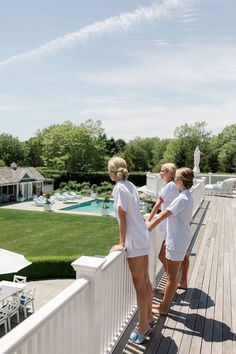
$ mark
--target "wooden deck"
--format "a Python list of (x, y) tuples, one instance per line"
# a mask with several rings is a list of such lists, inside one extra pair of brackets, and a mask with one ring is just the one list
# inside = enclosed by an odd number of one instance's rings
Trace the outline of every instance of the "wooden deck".
[[(199, 354), (231, 354), (236, 353), (236, 198), (212, 197), (207, 197), (199, 210), (192, 223), (193, 241), (190, 247), (191, 254), (190, 260), (188, 291), (178, 290), (168, 315), (157, 318), (157, 323), (154, 328), (152, 336), (141, 345), (136, 345), (127, 339), (135, 324), (134, 320), (113, 352), (115, 354), (139, 354), (143, 353), (150, 354), (172, 354), (179, 353), (184, 354), (188, 353)], [(159, 303), (161, 295), (155, 294), (154, 301)]]

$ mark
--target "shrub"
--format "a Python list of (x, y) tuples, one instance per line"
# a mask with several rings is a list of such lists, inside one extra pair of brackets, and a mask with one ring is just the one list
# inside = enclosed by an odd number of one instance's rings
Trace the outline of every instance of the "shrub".
[(61, 182), (59, 188), (61, 189), (59, 190), (64, 190), (65, 186), (66, 188), (67, 183), (65, 182)]
[[(68, 278), (75, 278), (75, 272), (71, 264), (77, 257), (76, 256), (72, 257), (65, 257), (54, 256), (50, 257), (34, 257), (28, 258), (32, 263), (31, 265), (23, 269), (16, 274), (21, 275), (27, 276), (27, 280), (45, 279)], [(14, 274), (8, 274), (0, 277), (5, 280), (12, 280)]]
[(71, 181), (71, 179), (68, 183), (69, 190), (77, 190), (77, 182), (75, 181)]

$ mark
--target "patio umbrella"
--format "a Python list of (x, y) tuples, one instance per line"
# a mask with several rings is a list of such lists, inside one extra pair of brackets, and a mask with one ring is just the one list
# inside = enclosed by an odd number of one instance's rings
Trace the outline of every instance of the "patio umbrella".
[(201, 153), (198, 147), (199, 146), (197, 146), (194, 152), (194, 166), (193, 170), (195, 178), (200, 172), (199, 164), (200, 162), (200, 155)]
[(32, 263), (32, 262), (29, 261), (21, 254), (9, 251), (5, 249), (0, 248), (0, 274), (15, 273), (24, 268)]

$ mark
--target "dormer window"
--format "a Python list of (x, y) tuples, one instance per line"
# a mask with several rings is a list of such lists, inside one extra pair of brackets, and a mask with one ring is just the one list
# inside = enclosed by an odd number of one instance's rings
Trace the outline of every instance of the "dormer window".
[(32, 179), (31, 178), (27, 173), (23, 176), (22, 180), (28, 179)]

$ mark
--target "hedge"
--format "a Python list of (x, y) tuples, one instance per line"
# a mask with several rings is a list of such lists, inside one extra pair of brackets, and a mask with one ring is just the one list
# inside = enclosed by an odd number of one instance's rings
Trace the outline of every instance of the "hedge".
[[(70, 181), (76, 181), (77, 183), (88, 182), (92, 185), (93, 184), (101, 185), (103, 181), (111, 182), (107, 172), (71, 172), (54, 170), (50, 170), (43, 167), (37, 167), (37, 170), (45, 177), (54, 179), (54, 188), (57, 189), (59, 188), (61, 182), (65, 182), (67, 183)], [(146, 172), (133, 172), (129, 174), (129, 180), (137, 186), (142, 186), (146, 184)]]
[[(51, 257), (27, 257), (32, 263), (31, 265), (23, 269), (16, 274), (26, 276), (28, 280), (50, 279), (63, 278), (75, 278), (76, 275), (71, 263), (78, 258), (76, 256), (72, 257), (53, 256)], [(15, 273), (10, 274), (0, 275), (0, 280), (12, 280)]]

